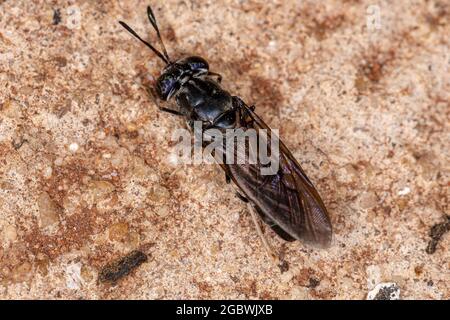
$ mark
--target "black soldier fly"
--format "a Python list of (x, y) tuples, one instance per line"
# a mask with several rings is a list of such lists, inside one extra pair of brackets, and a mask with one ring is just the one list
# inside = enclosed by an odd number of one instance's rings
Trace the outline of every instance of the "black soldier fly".
[[(260, 170), (261, 164), (220, 164), (225, 172), (227, 182), (233, 181), (241, 192), (238, 196), (257, 212), (263, 221), (269, 225), (281, 238), (287, 241), (301, 240), (307, 243), (325, 247), (330, 244), (332, 237), (332, 226), (325, 206), (319, 194), (296, 160), (286, 146), (280, 140), (278, 153), (279, 167), (276, 173), (269, 175), (262, 175)], [(266, 130), (270, 133), (270, 127), (254, 112), (255, 106), (248, 107), (238, 96), (233, 96), (222, 88), (220, 84), (222, 77), (218, 74), (210, 71), (208, 62), (203, 58), (196, 56), (191, 56), (175, 61), (170, 59), (165, 47), (152, 9), (147, 6), (147, 16), (157, 35), (162, 52), (140, 37), (136, 32), (123, 22), (119, 22), (124, 28), (154, 52), (166, 65), (156, 82), (156, 87), (148, 89), (160, 110), (184, 117), (191, 129), (194, 121), (201, 121), (205, 128), (213, 128), (221, 130), (239, 128), (245, 130), (253, 129), (257, 131)], [(174, 99), (176, 103), (176, 108), (169, 108), (161, 106), (158, 100), (166, 102)]]

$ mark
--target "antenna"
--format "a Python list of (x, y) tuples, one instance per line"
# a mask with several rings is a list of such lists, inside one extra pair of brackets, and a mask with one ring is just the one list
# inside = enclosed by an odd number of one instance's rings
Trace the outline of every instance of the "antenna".
[[(119, 21), (119, 22), (126, 30), (143, 43), (148, 47), (161, 59), (167, 64), (171, 63), (170, 62), (170, 60), (168, 58), (166, 51), (164, 47), (164, 55), (155, 48), (149, 43), (141, 38), (135, 31), (124, 22), (123, 21)], [(159, 32), (157, 30), (158, 34), (159, 36)], [(161, 42), (162, 44), (162, 39)]]
[(147, 12), (148, 18), (150, 22), (156, 31), (160, 44), (162, 47), (164, 55), (169, 62), (170, 62), (170, 59), (167, 52), (161, 36), (160, 33), (154, 14), (150, 6), (147, 7)]

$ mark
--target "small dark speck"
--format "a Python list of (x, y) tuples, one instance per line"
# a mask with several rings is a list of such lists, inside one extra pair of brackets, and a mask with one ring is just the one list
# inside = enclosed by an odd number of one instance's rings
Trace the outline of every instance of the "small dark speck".
[(427, 285), (431, 287), (431, 286), (435, 285), (434, 284), (433, 280), (429, 280), (427, 283)]
[(396, 285), (392, 285), (387, 287), (381, 288), (374, 298), (374, 300), (391, 300), (395, 294), (395, 292), (399, 290), (399, 289)]
[(27, 140), (22, 137), (17, 138), (13, 139), (12, 144), (13, 148), (16, 150), (20, 149), (24, 143), (28, 142)]
[(320, 283), (320, 280), (315, 278), (309, 278), (309, 285), (308, 283), (307, 287), (312, 289), (317, 287)]
[(101, 282), (107, 282), (115, 284), (118, 280), (127, 275), (136, 268), (143, 263), (147, 261), (147, 257), (142, 251), (134, 250), (124, 257), (120, 259), (114, 261), (108, 264), (100, 270), (98, 280)]
[(431, 238), (426, 249), (427, 254), (432, 254), (436, 251), (437, 245), (443, 236), (446, 232), (450, 231), (450, 216), (448, 215), (444, 217), (444, 221), (433, 226), (430, 230), (429, 235)]
[(53, 14), (53, 25), (58, 25), (61, 21), (61, 13), (60, 9), (54, 9)]
[(283, 260), (282, 260), (278, 266), (280, 270), (281, 273), (287, 272), (289, 269), (289, 265), (287, 261)]

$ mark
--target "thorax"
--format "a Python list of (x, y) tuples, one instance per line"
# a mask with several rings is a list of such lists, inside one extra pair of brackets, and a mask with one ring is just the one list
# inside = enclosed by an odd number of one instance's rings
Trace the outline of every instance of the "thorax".
[(201, 121), (206, 124), (210, 123), (211, 124), (223, 114), (230, 111), (233, 108), (231, 95), (226, 91), (221, 88), (219, 84), (208, 77), (204, 76), (189, 79), (175, 96), (176, 101), (182, 111), (189, 116), (190, 120), (194, 120)]

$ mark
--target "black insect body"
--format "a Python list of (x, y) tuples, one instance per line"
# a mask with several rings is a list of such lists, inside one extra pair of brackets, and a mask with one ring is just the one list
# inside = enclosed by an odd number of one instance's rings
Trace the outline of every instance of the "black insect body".
[[(260, 163), (253, 164), (246, 162), (242, 164), (220, 164), (225, 172), (227, 181), (232, 180), (243, 194), (242, 199), (249, 202), (267, 224), (282, 238), (288, 241), (299, 240), (324, 247), (330, 244), (332, 236), (332, 226), (326, 209), (320, 196), (298, 163), (284, 144), (280, 140), (279, 169), (275, 175), (261, 175)], [(162, 49), (162, 53), (156, 49), (149, 43), (138, 36), (128, 25), (120, 21), (122, 26), (154, 52), (166, 65), (161, 75), (157, 80), (155, 89), (149, 88), (150, 93), (164, 101), (170, 101), (175, 100), (177, 108), (166, 108), (157, 104), (160, 110), (183, 116), (192, 128), (194, 121), (201, 121), (203, 130), (212, 128), (222, 130), (239, 128), (243, 130), (253, 129), (259, 132), (264, 129), (271, 133), (269, 128), (254, 111), (254, 106), (248, 107), (239, 97), (231, 95), (220, 86), (221, 75), (209, 71), (208, 61), (200, 57), (193, 56), (175, 61), (171, 61), (165, 48), (152, 10), (148, 6), (147, 13), (150, 22), (156, 31)]]

